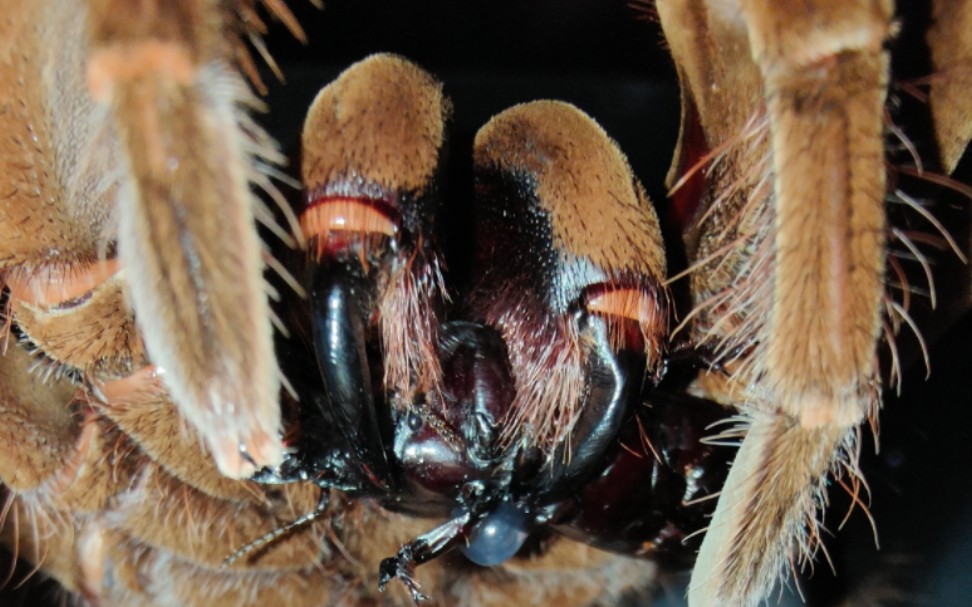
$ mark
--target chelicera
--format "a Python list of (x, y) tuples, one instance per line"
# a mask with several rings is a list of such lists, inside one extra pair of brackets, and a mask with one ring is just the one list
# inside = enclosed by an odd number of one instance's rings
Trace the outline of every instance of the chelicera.
[(595, 122), (571, 105), (542, 101), (510, 108), (482, 127), (474, 145), (475, 199), (469, 215), (477, 227), (472, 286), (453, 302), (447, 295), (435, 220), (441, 206), (449, 104), (435, 80), (400, 57), (375, 56), (353, 66), (318, 95), (304, 127), (302, 171), (308, 199), (300, 221), (310, 251), (306, 271), (312, 341), (320, 378), (300, 391), (304, 406), (299, 448), (278, 469), (262, 471), (253, 479), (267, 484), (313, 481), (324, 489), (317, 510), (236, 552), (233, 561), (325, 512), (330, 488), (377, 501), (387, 509), (447, 520), (380, 563), (379, 587), (398, 577), (417, 601), (424, 599), (413, 568), (457, 548), (473, 563), (491, 567), (512, 558), (536, 533), (552, 531), (608, 550), (680, 564), (691, 563), (692, 551), (682, 540), (703, 526), (708, 506), (699, 499), (718, 492), (728, 468), (725, 452), (701, 442), (703, 430), (726, 415), (720, 406), (686, 397), (642, 399), (662, 375), (667, 358), (668, 296), (664, 286), (665, 254), (655, 213), (620, 151)]

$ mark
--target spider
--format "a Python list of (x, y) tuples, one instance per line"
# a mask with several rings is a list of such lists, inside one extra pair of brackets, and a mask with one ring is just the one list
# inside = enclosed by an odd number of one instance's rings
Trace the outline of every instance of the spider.
[[(318, 487), (296, 483), (273, 488), (237, 480), (285, 459), (276, 395), (282, 380), (271, 347), (273, 317), (260, 276), (264, 264), (279, 266), (255, 238), (254, 216), (285, 240), (299, 233), (295, 219), (282, 229), (245, 188), (247, 179), (269, 190), (282, 157), (246, 113), (255, 104), (241, 71), (259, 88), (258, 75), (238, 39), (252, 35), (258, 50), (265, 16), (254, 3), (168, 3), (165, 11), (115, 2), (7, 3), (4, 24), (5, 126), (4, 273), (12, 338), (3, 361), (5, 420), (0, 476), (12, 496), (4, 533), (70, 590), (106, 603), (243, 604), (250, 602), (317, 604), (375, 600), (372, 565), (427, 529), (425, 521), (338, 496), (327, 506), (327, 516), (302, 533), (272, 544), (257, 560), (220, 568), (232, 549), (316, 508)], [(684, 91), (682, 134), (669, 184), (685, 234), (690, 299), (679, 332), (715, 353), (716, 369), (693, 378), (691, 393), (738, 407), (746, 435), (702, 548), (688, 600), (695, 605), (756, 603), (801, 552), (814, 553), (816, 508), (832, 472), (854, 485), (857, 432), (862, 416), (876, 417), (883, 375), (876, 360), (886, 307), (889, 337), (902, 321), (905, 302), (882, 295), (886, 275), (906, 293), (920, 291), (899, 258), (927, 259), (915, 243), (944, 241), (930, 226), (905, 181), (934, 174), (924, 166), (886, 171), (885, 152), (915, 145), (884, 120), (889, 77), (901, 74), (884, 52), (915, 30), (929, 39), (932, 144), (918, 156), (950, 172), (969, 138), (965, 112), (967, 3), (938, 1), (923, 9), (903, 4), (896, 19), (887, 3), (812, 3), (814, 12), (782, 3), (659, 2), (657, 9)], [(421, 568), (430, 590), (449, 587), (443, 599), (507, 603), (525, 593), (541, 601), (604, 602), (653, 575), (652, 564), (610, 555), (581, 544), (552, 540), (537, 547), (544, 559), (515, 559), (490, 570), (471, 569), (451, 558)], [(832, 216), (777, 209), (777, 201), (847, 191), (869, 204), (843, 233), (867, 235), (859, 242), (825, 232), (839, 223), (841, 203), (829, 206)], [(904, 225), (886, 221), (902, 206), (918, 207)], [(280, 1), (261, 3), (298, 31)], [(544, 579), (543, 565), (553, 561), (568, 573)], [(857, 148), (842, 155), (832, 146), (843, 137)], [(820, 175), (850, 175), (843, 190)], [(288, 300), (300, 287), (278, 287), (277, 295)], [(169, 201), (201, 201), (196, 209)], [(364, 543), (363, 528), (378, 538)]]

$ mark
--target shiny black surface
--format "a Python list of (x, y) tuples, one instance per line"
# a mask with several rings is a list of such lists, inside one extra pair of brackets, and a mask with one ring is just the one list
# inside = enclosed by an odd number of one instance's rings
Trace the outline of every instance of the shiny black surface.
[(615, 444), (606, 454), (599, 474), (558, 505), (551, 521), (553, 528), (566, 536), (615, 552), (648, 556), (669, 567), (678, 568), (690, 567), (701, 540), (698, 534), (690, 541), (687, 536), (705, 527), (714, 505), (713, 496), (720, 491), (728, 471), (732, 453), (730, 449), (703, 443), (702, 439), (713, 434), (712, 425), (725, 419), (726, 409), (714, 403), (684, 395), (655, 391), (629, 418)]
[(358, 263), (328, 259), (317, 265), (310, 291), (310, 300), (314, 348), (322, 381), (323, 395), (318, 401), (327, 409), (327, 414), (344, 436), (344, 445), (352, 455), (350, 459), (363, 465), (362, 477), (371, 478), (378, 487), (386, 487), (391, 480), (391, 472), (382, 438), (373, 394), (366, 342), (367, 318), (374, 296), (366, 277), (362, 274)]
[[(374, 497), (387, 508), (419, 515), (451, 517), (448, 521), (407, 544), (381, 564), (382, 584), (400, 577), (418, 600), (422, 595), (413, 568), (462, 546), (469, 557), (482, 564), (494, 564), (515, 554), (531, 534), (550, 528), (573, 539), (632, 556), (651, 558), (675, 568), (690, 567), (697, 546), (682, 540), (703, 526), (715, 502), (699, 499), (715, 494), (726, 476), (731, 450), (701, 443), (711, 424), (729, 415), (721, 406), (683, 396), (668, 397), (652, 388), (642, 393), (644, 358), (626, 351), (612, 353), (606, 344), (595, 350), (590, 369), (590, 403), (577, 425), (574, 459), (568, 460), (563, 449), (544, 459), (533, 445), (523, 442), (505, 446), (498, 442), (499, 428), (513, 395), (513, 382), (502, 340), (495, 330), (472, 323), (455, 321), (444, 325), (439, 353), (444, 371), (442, 394), (428, 395), (410, 409), (393, 409), (376, 394), (376, 410), (389, 411), (392, 436), (386, 456), (391, 466), (390, 483), (382, 490), (355, 475), (362, 469), (377, 469), (380, 462), (368, 459), (371, 455), (352, 446), (343, 451), (348, 477), (335, 477), (333, 459), (308, 457), (307, 453), (328, 452), (327, 443), (334, 440), (333, 423), (325, 418), (341, 413), (339, 406), (304, 411), (301, 448), (282, 470), (258, 476), (260, 482), (315, 482), (325, 489), (339, 488), (353, 496)], [(313, 401), (321, 388), (312, 383), (304, 387)], [(322, 365), (334, 360), (344, 372), (345, 358), (322, 358)], [(348, 327), (333, 327), (327, 334), (341, 334)]]

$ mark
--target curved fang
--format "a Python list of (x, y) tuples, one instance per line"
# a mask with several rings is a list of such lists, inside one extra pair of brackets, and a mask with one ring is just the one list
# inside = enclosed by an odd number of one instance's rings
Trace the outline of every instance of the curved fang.
[(371, 375), (367, 355), (365, 333), (367, 304), (370, 296), (365, 278), (342, 262), (323, 262), (317, 269), (311, 293), (314, 347), (329, 409), (325, 412), (339, 427), (346, 440), (346, 448), (356, 451), (357, 460), (362, 462), (362, 471), (375, 484), (381, 486), (389, 481), (390, 470), (380, 433), (371, 386)]
[(534, 481), (535, 492), (545, 501), (559, 499), (572, 492), (597, 471), (607, 450), (616, 439), (638, 393), (645, 364), (644, 354), (623, 349), (615, 353), (611, 350), (605, 330), (599, 330), (596, 347), (592, 351), (587, 364), (587, 388), (578, 418), (566, 441), (559, 444), (550, 461), (551, 471), (543, 470)]

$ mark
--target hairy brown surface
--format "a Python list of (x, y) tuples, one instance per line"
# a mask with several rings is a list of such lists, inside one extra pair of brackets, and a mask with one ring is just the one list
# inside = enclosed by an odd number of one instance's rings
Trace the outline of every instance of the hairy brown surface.
[[(319, 197), (345, 197), (373, 199), (389, 206), (395, 212), (397, 248), (394, 258), (378, 271), (377, 320), (385, 355), (384, 384), (388, 390), (407, 395), (403, 402), (410, 403), (413, 392), (436, 390), (441, 377), (436, 350), (438, 330), (437, 305), (445, 297), (440, 256), (432, 229), (440, 202), (438, 188), (451, 105), (442, 92), (442, 85), (418, 66), (396, 55), (376, 54), (353, 65), (320, 91), (310, 108), (302, 135), (302, 180), (310, 202)], [(378, 253), (384, 243), (363, 247), (370, 253)]]
[[(872, 378), (875, 346), (881, 327), (885, 244), (883, 108), (889, 63), (877, 40), (870, 49), (842, 49), (834, 67), (817, 74), (795, 74), (767, 81), (772, 137), (776, 208), (774, 304), (765, 335), (767, 387), (781, 398), (779, 406), (809, 427), (836, 424), (847, 427), (862, 421), (871, 404), (865, 396)], [(815, 136), (806, 142), (805, 133), (812, 130)], [(890, 15), (885, 15), (885, 28), (890, 26)]]
[(968, 93), (972, 88), (972, 38), (968, 34), (972, 29), (972, 3), (968, 0), (932, 0), (932, 22), (927, 35), (935, 72), (931, 75), (929, 101), (933, 115), (943, 168), (947, 172), (953, 171), (972, 137), (972, 108), (968, 101)]
[(792, 558), (790, 543), (796, 538), (801, 542), (802, 557), (813, 553), (819, 540), (816, 520), (826, 477), (830, 473), (835, 458), (854, 431), (833, 427), (806, 430), (783, 413), (757, 417), (746, 430), (746, 438), (736, 458), (720, 498), (720, 505), (706, 532), (707, 549), (701, 550), (689, 591), (690, 604), (758, 605)]
[[(77, 419), (65, 405), (77, 390), (67, 379), (47, 383), (23, 381), (34, 361), (27, 352), (19, 348), (11, 348), (0, 361), (0, 414), (4, 422), (0, 428), (0, 468), (4, 485), (15, 490), (33, 490), (64, 465), (81, 433)], [(38, 448), (24, 449), (24, 444), (36, 445)]]
[(514, 107), (495, 117), (478, 132), (474, 146), (474, 162), (480, 167), (527, 175), (536, 180), (536, 194), (545, 211), (549, 214), (555, 247), (564, 254), (586, 258), (609, 274), (636, 271), (659, 281), (665, 274), (665, 252), (655, 212), (633, 174), (623, 153), (598, 124), (578, 109), (558, 101), (539, 101)]
[(443, 96), (441, 86), (432, 77), (406, 60), (390, 55), (376, 55), (356, 65), (321, 92), (312, 105), (303, 133), (302, 180), (311, 191), (321, 185), (360, 178), (389, 192), (421, 192), (430, 182), (439, 163), (439, 154), (445, 138), (445, 121), (450, 110)]
[[(234, 43), (219, 39), (229, 30), (212, 31), (213, 3), (182, 3), (171, 13), (131, 12), (106, 1), (93, 7), (102, 18), (90, 34), (103, 44), (89, 92), (83, 85), (81, 64), (64, 67), (71, 80), (54, 79), (54, 95), (26, 85), (26, 93), (56, 106), (63, 87), (80, 105), (82, 118), (113, 116), (121, 128), (102, 131), (114, 156), (89, 157), (87, 170), (107, 161), (105, 200), (58, 191), (58, 179), (77, 180), (56, 167), (70, 167), (87, 148), (62, 125), (50, 129), (53, 139), (68, 140), (68, 161), (58, 165), (51, 148), (12, 149), (8, 182), (18, 193), (29, 180), (58, 193), (49, 208), (28, 207), (30, 200), (10, 197), (2, 211), (38, 236), (33, 242), (7, 223), (10, 264), (24, 285), (56, 273), (46, 264), (57, 244), (65, 270), (113, 254), (115, 196), (138, 212), (121, 220), (120, 271), (76, 301), (12, 302), (13, 321), (32, 341), (10, 344), (0, 360), (0, 473), (9, 503), (2, 526), (3, 542), (92, 604), (128, 606), (407, 605), (412, 601), (401, 584), (393, 584), (386, 595), (377, 593), (377, 563), (436, 522), (390, 514), (368, 500), (352, 501), (335, 492), (325, 517), (224, 567), (224, 560), (245, 544), (313, 509), (320, 489), (312, 484), (267, 487), (226, 478), (227, 457), (237, 445), (219, 443), (220, 423), (247, 419), (240, 410), (215, 418), (197, 390), (230, 386), (248, 403), (260, 401), (260, 371), (276, 370), (245, 353), (269, 318), (245, 289), (259, 274), (240, 269), (239, 251), (220, 252), (219, 246), (247, 248), (239, 230), (253, 230), (252, 219), (225, 216), (242, 200), (230, 184), (250, 171), (250, 140), (234, 151), (240, 131), (252, 127), (239, 112), (240, 80), (231, 71), (209, 70)], [(522, 599), (571, 605), (609, 602), (652, 579), (655, 566), (559, 540), (542, 556), (529, 556), (486, 571), (457, 558), (442, 559), (418, 570), (424, 588), (444, 605), (507, 605)], [(387, 58), (374, 63), (398, 62), (406, 90), (430, 93), (415, 105), (430, 119), (418, 152), (405, 148), (400, 163), (374, 180), (398, 178), (389, 191), (396, 194), (426, 184), (438, 158), (447, 107), (435, 82), (401, 60)], [(418, 314), (430, 314), (426, 299), (442, 291), (440, 271), (432, 256), (420, 263), (410, 257), (390, 280), (380, 308), (395, 323), (384, 343), (412, 344)], [(54, 62), (40, 41), (52, 33), (36, 13), (7, 13), (39, 40), (6, 26), (28, 58), (10, 52), (1, 76), (15, 81), (38, 62)], [(69, 55), (84, 55), (81, 8), (43, 4), (76, 44)], [(429, 359), (429, 353), (412, 349), (392, 356), (404, 361), (406, 375)], [(68, 375), (30, 370), (40, 355), (56, 358)], [(375, 170), (385, 171), (386, 145), (375, 145)], [(11, 117), (29, 122), (46, 111), (29, 107)], [(421, 126), (408, 111), (400, 128)], [(227, 371), (226, 357), (236, 360), (238, 377)], [(350, 126), (375, 127), (359, 114)], [(243, 474), (247, 468), (229, 460), (229, 472)], [(364, 102), (374, 89), (348, 93)], [(152, 29), (153, 14), (164, 21), (158, 32)], [(252, 18), (250, 2), (235, 7)], [(341, 176), (349, 177), (355, 168), (347, 162)], [(275, 436), (274, 424), (256, 424)], [(270, 405), (279, 409), (274, 384)], [(138, 299), (149, 290), (155, 302)], [(11, 132), (26, 128), (14, 119)], [(77, 134), (91, 124), (82, 119)], [(148, 353), (139, 350), (144, 335)], [(106, 105), (93, 104), (92, 93)]]
[(83, 23), (85, 13), (81, 3), (43, 0), (39, 2), (8, 2), (1, 18), (3, 36), (0, 42), (0, 100), (8, 110), (0, 113), (0, 126), (7, 135), (0, 143), (0, 164), (6, 186), (0, 198), (0, 229), (5, 236), (0, 243), (0, 267), (22, 266), (28, 272), (38, 264), (98, 259), (98, 248), (110, 234), (108, 199), (120, 172), (116, 167), (120, 158), (108, 135), (110, 130), (107, 112), (98, 109), (84, 93)]
[[(710, 156), (702, 159), (706, 184), (699, 210), (686, 230), (696, 308), (689, 320), (697, 340), (712, 341), (721, 357), (732, 362), (732, 378), (708, 397), (730, 400), (753, 420), (718, 506), (712, 532), (704, 540), (689, 599), (694, 604), (754, 604), (761, 600), (783, 567), (812, 532), (818, 487), (837, 459), (842, 438), (877, 407), (875, 352), (883, 321), (885, 221), (884, 103), (890, 68), (883, 45), (891, 34), (891, 2), (713, 2), (660, 0), (659, 14), (678, 66), (683, 90), (697, 111)], [(676, 158), (673, 170), (698, 170)], [(777, 420), (777, 430), (766, 430), (765, 415)], [(691, 125), (683, 122), (683, 145)]]
[(254, 199), (248, 183), (254, 173), (250, 159), (263, 153), (240, 113), (251, 97), (232, 65), (233, 34), (226, 4), (217, 2), (125, 3), (93, 2), (87, 22), (91, 43), (86, 66), (91, 93), (111, 110), (119, 131), (119, 144), (127, 153), (127, 181), (118, 194), (118, 253), (131, 287), (129, 293), (152, 361), (166, 371), (164, 380), (182, 414), (205, 440), (224, 475), (243, 478), (262, 465), (276, 465), (281, 459), (278, 370), (273, 355), (269, 310), (264, 292), (262, 246), (255, 230)]
[(664, 247), (656, 213), (617, 145), (594, 120), (573, 106), (559, 101), (538, 101), (515, 106), (493, 117), (476, 135), (473, 155), (477, 176), (481, 282), (474, 293), (472, 307), (490, 324), (500, 329), (508, 346), (517, 392), (510, 412), (510, 435), (527, 427), (545, 446), (560, 444), (584, 405), (586, 350), (593, 338), (582, 333), (573, 320), (573, 306), (580, 305), (584, 289), (593, 284), (647, 289), (645, 296), (653, 303), (642, 327), (649, 372), (659, 365), (667, 332), (667, 293), (660, 287), (666, 272)]
[(115, 277), (104, 283), (77, 305), (64, 308), (33, 305), (17, 301), (13, 303), (12, 310), (20, 326), (35, 344), (43, 344), (44, 353), (59, 363), (87, 372), (127, 373), (145, 363), (145, 355), (141, 336), (136, 327), (131, 308), (125, 295), (125, 283), (121, 278)]
[[(696, 117), (712, 156), (699, 173), (709, 182), (695, 222), (687, 228), (696, 309), (691, 334), (719, 345), (731, 376), (698, 387), (703, 393), (739, 405), (754, 419), (704, 551), (693, 599), (698, 605), (756, 602), (808, 532), (819, 482), (848, 442), (844, 427), (807, 428), (779, 411), (792, 387), (767, 390), (750, 346), (775, 339), (784, 356), (761, 356), (790, 363), (786, 375), (831, 382), (827, 369), (861, 374), (875, 393), (879, 387), (864, 345), (877, 317), (851, 312), (844, 298), (881, 271), (870, 251), (884, 242), (873, 238), (858, 250), (832, 233), (873, 229), (875, 213), (842, 215), (839, 200), (877, 189), (883, 176), (866, 168), (875, 162), (875, 122), (858, 123), (844, 110), (863, 107), (873, 120), (875, 91), (884, 88), (880, 53), (871, 53), (887, 36), (887, 2), (657, 0), (683, 86), (683, 140)], [(400, 584), (377, 595), (374, 564), (435, 523), (385, 513), (369, 502), (336, 501), (325, 519), (270, 550), (223, 570), (217, 562), (257, 534), (289, 520), (313, 503), (316, 489), (303, 487), (281, 494), (221, 476), (202, 440), (181, 416), (179, 404), (158, 381), (115, 392), (104, 381), (132, 371), (115, 359), (98, 357), (115, 346), (111, 331), (130, 334), (131, 315), (108, 318), (124, 304), (112, 294), (92, 316), (58, 317), (56, 331), (40, 332), (39, 345), (89, 367), (86, 379), (114, 395), (101, 403), (97, 391), (28, 371), (36, 359), (11, 341), (0, 366), (0, 475), (12, 497), (2, 539), (74, 590), (106, 605), (343, 605), (410, 604)], [(255, 2), (177, 2), (154, 31), (164, 2), (97, 1), (104, 70), (85, 83), (82, 21), (85, 2), (6, 2), (0, 21), (0, 129), (7, 135), (0, 140), (0, 267), (36, 277), (48, 262), (69, 265), (96, 262), (114, 235), (113, 203), (128, 159), (153, 149), (164, 127), (123, 151), (105, 103), (115, 86), (152, 74), (162, 84), (145, 95), (190, 106), (212, 102), (203, 92), (227, 83), (217, 73), (196, 71), (213, 56), (238, 66), (255, 80), (255, 68), (237, 41), (241, 21), (262, 32)], [(654, 566), (559, 540), (543, 556), (517, 559), (491, 570), (472, 569), (454, 558), (421, 567), (417, 577), (441, 604), (479, 606), (546, 602), (563, 605), (613, 602), (624, 589), (645, 584)], [(968, 0), (933, 0), (931, 105), (946, 168), (951, 169), (968, 141)], [(312, 135), (322, 157), (348, 147), (358, 128), (380, 179), (403, 176), (422, 187), (436, 138), (435, 113), (414, 112), (415, 124), (431, 124), (423, 146), (377, 145), (373, 121), (360, 116), (344, 125), (346, 136)], [(778, 179), (790, 170), (800, 173), (789, 188), (803, 204), (789, 221), (799, 253), (780, 288), (775, 281)], [(584, 213), (565, 214), (556, 221), (561, 245), (580, 251), (599, 237), (616, 238), (604, 214), (586, 227)], [(433, 273), (400, 282), (384, 301), (383, 316), (413, 318), (417, 294), (439, 288)], [(565, 150), (565, 163), (581, 166), (584, 188), (563, 181), (557, 191), (596, 196), (582, 167), (585, 150)], [(780, 289), (793, 293), (797, 304), (778, 304), (790, 330), (775, 335), (770, 318)], [(859, 340), (814, 370), (821, 352), (843, 348), (830, 339), (836, 331)], [(18, 303), (13, 312), (19, 325), (44, 326), (50, 320)], [(835, 151), (812, 141), (819, 129), (821, 140), (860, 139), (867, 145)], [(858, 385), (846, 403), (853, 418), (874, 396)], [(99, 339), (78, 345), (68, 331), (73, 317)], [(349, 92), (360, 109), (375, 91), (357, 84)], [(175, 289), (175, 299), (195, 308), (206, 299)], [(141, 100), (129, 108), (130, 123), (147, 118)], [(826, 195), (834, 204), (824, 213), (808, 199)], [(263, 2), (296, 29), (278, 0)], [(398, 324), (399, 336), (385, 342), (408, 342), (410, 327)], [(147, 164), (165, 168), (167, 147)], [(199, 145), (199, 155), (227, 156), (208, 145)], [(609, 179), (604, 191), (620, 192), (623, 180)], [(672, 182), (692, 167), (674, 163)], [(820, 286), (824, 265), (838, 278)], [(201, 526), (209, 543), (185, 535)], [(828, 60), (841, 48), (868, 49)], [(337, 159), (333, 176), (351, 178)], [(803, 175), (824, 166), (835, 176)], [(793, 139), (810, 143), (781, 152)], [(766, 85), (779, 75), (801, 78)], [(222, 238), (210, 224), (203, 237)], [(791, 336), (803, 354), (788, 351)], [(561, 380), (549, 372), (536, 381)]]

